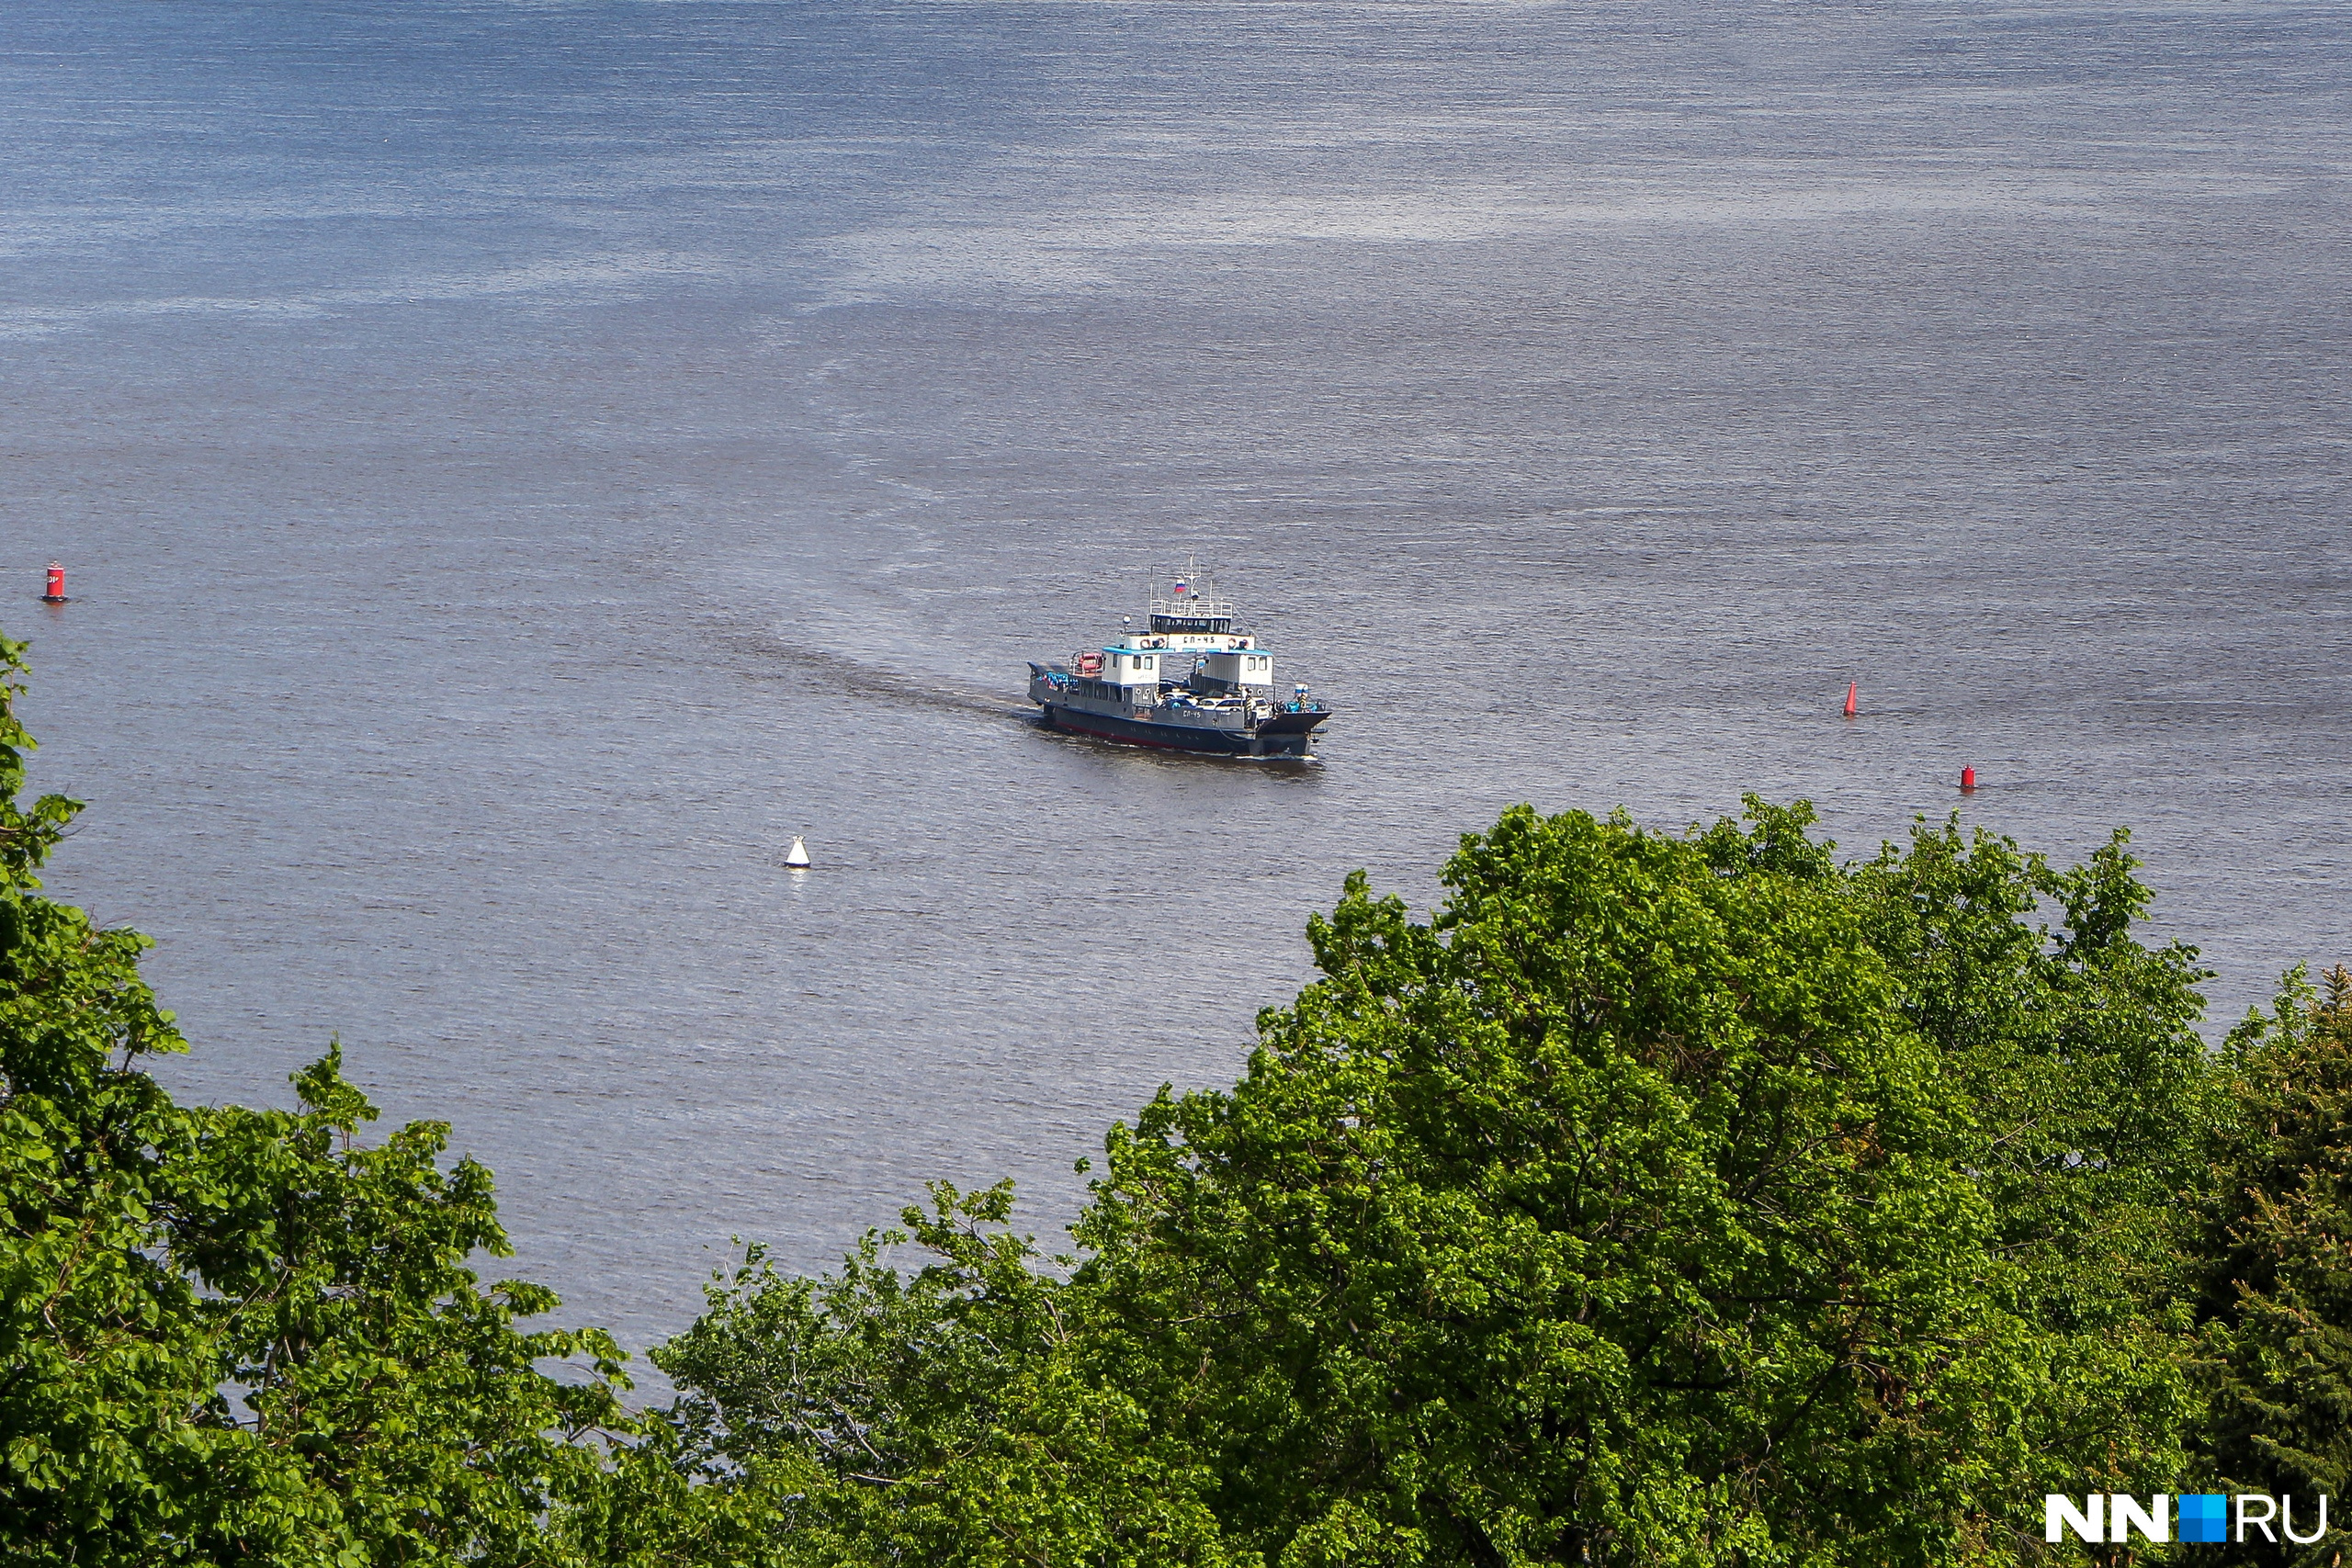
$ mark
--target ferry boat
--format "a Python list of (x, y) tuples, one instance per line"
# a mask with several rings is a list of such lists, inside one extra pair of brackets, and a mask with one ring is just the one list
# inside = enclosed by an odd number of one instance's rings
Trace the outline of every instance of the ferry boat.
[(1075, 654), (1068, 664), (1030, 662), (1029, 697), (1041, 707), (1044, 726), (1121, 742), (1184, 751), (1250, 758), (1309, 758), (1312, 733), (1331, 716), (1300, 683), (1286, 700), (1277, 700), (1272, 654), (1253, 634), (1236, 631), (1234, 606), (1189, 576), (1173, 579), (1170, 594), (1161, 597), (1156, 579), (1149, 594), (1147, 628), (1136, 632), (1126, 616), (1119, 641)]

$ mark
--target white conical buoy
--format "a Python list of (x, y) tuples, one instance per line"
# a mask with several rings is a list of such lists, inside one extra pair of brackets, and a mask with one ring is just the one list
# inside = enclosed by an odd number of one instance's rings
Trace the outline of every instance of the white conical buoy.
[(807, 869), (811, 863), (801, 836), (795, 836), (784, 862), (786, 866), (796, 869)]

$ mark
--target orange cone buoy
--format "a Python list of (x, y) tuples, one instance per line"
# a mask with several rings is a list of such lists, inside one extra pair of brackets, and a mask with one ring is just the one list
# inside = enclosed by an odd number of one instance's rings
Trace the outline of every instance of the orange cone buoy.
[(1849, 687), (1844, 704), (1843, 716), (1848, 718), (1855, 718), (1858, 709), (1858, 682), (1849, 681)]

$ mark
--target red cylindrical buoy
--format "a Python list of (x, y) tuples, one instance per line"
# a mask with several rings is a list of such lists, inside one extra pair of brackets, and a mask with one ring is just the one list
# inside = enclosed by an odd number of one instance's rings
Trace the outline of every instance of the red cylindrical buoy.
[(1964, 793), (1973, 793), (1976, 788), (1976, 779), (1975, 771), (1972, 766), (1962, 769), (1960, 789)]
[(1849, 718), (1856, 716), (1858, 709), (1858, 682), (1849, 681), (1849, 688), (1846, 697), (1843, 711), (1844, 716)]
[(64, 570), (61, 564), (52, 562), (47, 567), (47, 585), (43, 598), (46, 603), (60, 604), (65, 602), (64, 581)]

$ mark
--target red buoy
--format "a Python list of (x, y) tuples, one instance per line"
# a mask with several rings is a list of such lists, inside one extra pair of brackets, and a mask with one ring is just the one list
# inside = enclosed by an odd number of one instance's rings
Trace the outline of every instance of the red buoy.
[(1973, 793), (1976, 787), (1976, 780), (1975, 770), (1972, 766), (1962, 769), (1960, 789), (1964, 793)]
[(1858, 682), (1849, 682), (1849, 687), (1844, 704), (1843, 714), (1845, 717), (1851, 718), (1856, 716), (1858, 709)]
[(65, 602), (64, 581), (64, 570), (61, 564), (51, 562), (47, 569), (47, 585), (43, 598), (45, 603), (61, 604)]

